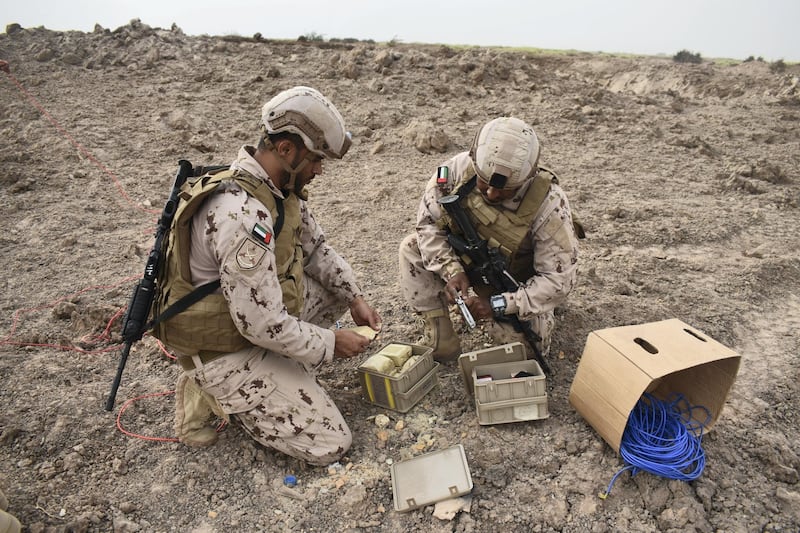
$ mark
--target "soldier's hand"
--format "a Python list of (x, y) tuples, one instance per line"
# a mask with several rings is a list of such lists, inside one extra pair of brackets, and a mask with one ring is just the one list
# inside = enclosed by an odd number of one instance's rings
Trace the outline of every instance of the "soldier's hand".
[(490, 303), (488, 298), (482, 298), (478, 296), (471, 296), (464, 299), (465, 303), (475, 319), (492, 319), (494, 315), (491, 308)]
[(445, 284), (445, 294), (449, 303), (454, 305), (455, 301), (455, 297), (454, 294), (460, 294), (463, 296), (467, 294), (470, 286), (469, 278), (465, 272), (460, 272), (454, 276)]
[(369, 325), (373, 330), (380, 331), (382, 326), (381, 318), (376, 310), (369, 305), (363, 297), (357, 297), (350, 305), (350, 310), (351, 316), (357, 325)]
[(334, 358), (350, 358), (358, 355), (364, 352), (368, 346), (370, 342), (368, 338), (358, 334), (353, 331), (345, 329), (334, 330), (335, 336)]

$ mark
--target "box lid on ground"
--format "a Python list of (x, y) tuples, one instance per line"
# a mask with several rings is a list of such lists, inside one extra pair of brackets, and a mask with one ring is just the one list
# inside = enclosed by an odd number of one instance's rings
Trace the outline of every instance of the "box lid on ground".
[(705, 425), (705, 430), (709, 431), (718, 418), (739, 368), (740, 355), (696, 329), (677, 319), (669, 319), (664, 321), (598, 330), (590, 333), (569, 393), (569, 401), (576, 409), (615, 451), (619, 452), (620, 444), (630, 413), (644, 392), (648, 392), (663, 400), (676, 393), (683, 394), (692, 405), (705, 407), (709, 411), (710, 419)]
[(391, 467), (391, 474), (395, 511), (408, 511), (434, 503), (467, 494), (472, 490), (473, 484), (464, 449), (461, 443), (448, 448), (425, 454), (395, 463)]

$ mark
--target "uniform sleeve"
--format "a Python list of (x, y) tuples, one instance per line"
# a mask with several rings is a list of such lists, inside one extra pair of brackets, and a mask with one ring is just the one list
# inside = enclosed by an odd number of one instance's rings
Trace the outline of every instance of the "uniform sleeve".
[[(449, 244), (445, 230), (437, 226), (437, 223), (442, 216), (442, 208), (437, 201), (443, 196), (436, 183), (436, 173), (430, 178), (418, 207), (416, 230), (419, 249), (425, 269), (438, 275), (446, 282), (460, 272), (464, 272), (464, 268), (455, 252)], [(456, 174), (451, 168), (450, 176)]]
[(531, 234), (536, 275), (523, 283), (516, 292), (504, 294), (507, 300), (507, 313), (511, 314), (516, 313), (523, 319), (552, 310), (564, 302), (577, 283), (578, 251), (578, 242), (572, 222), (571, 210), (566, 196), (558, 185), (553, 184), (547, 197), (533, 222)]
[(301, 201), (302, 236), (301, 240), (304, 254), (304, 273), (319, 282), (349, 304), (355, 299), (363, 295), (351, 266), (348, 262), (327, 243), (323, 230), (317, 222), (305, 201)]
[(215, 194), (208, 200), (207, 207), (196, 214), (193, 222), (203, 224), (206, 245), (214, 255), (218, 263), (222, 291), (229, 304), (232, 317), (241, 334), (254, 344), (313, 366), (333, 359), (335, 337), (332, 331), (300, 320), (287, 312), (277, 274), (274, 239), (256, 238), (258, 234), (273, 234), (273, 221), (267, 208), (234, 185), (229, 185), (223, 190)]

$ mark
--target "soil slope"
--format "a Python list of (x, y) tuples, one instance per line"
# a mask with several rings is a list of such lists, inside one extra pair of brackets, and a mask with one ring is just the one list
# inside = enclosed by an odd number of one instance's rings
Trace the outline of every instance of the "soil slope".
[[(0, 280), (0, 483), (12, 510), (29, 531), (426, 531), (443, 532), (544, 531), (595, 532), (617, 531), (784, 532), (800, 530), (798, 331), (800, 327), (800, 261), (797, 254), (800, 189), (800, 91), (797, 65), (778, 70), (763, 62), (681, 64), (662, 58), (573, 53), (560, 55), (399, 43), (270, 41), (260, 38), (193, 36), (132, 21), (128, 26), (85, 33), (11, 27), (0, 38), (0, 58), (10, 63), (10, 74), (0, 73), (0, 252), (5, 273)], [(396, 246), (412, 228), (423, 185), (440, 161), (467, 148), (479, 124), (501, 115), (514, 115), (533, 123), (543, 144), (543, 164), (554, 169), (588, 231), (581, 248), (581, 283), (559, 311), (547, 387), (550, 417), (536, 422), (480, 426), (456, 364), (441, 366), (438, 387), (405, 415), (363, 402), (354, 360), (334, 363), (320, 374), (354, 431), (354, 446), (344, 461), (329, 468), (310, 468), (253, 444), (235, 424), (224, 429), (216, 446), (196, 451), (171, 441), (176, 365), (149, 336), (132, 348), (113, 414), (103, 409), (118, 363), (120, 317), (152, 244), (153, 230), (181, 158), (200, 165), (230, 163), (240, 145), (255, 143), (260, 106), (274, 93), (298, 83), (317, 87), (336, 103), (354, 134), (354, 146), (343, 161), (330, 164), (311, 190), (311, 203), (332, 244), (350, 260), (386, 325), (374, 348), (389, 342), (416, 342), (421, 330), (399, 294)], [(701, 478), (689, 483), (642, 473), (620, 475), (607, 499), (597, 497), (625, 463), (568, 402), (569, 390), (589, 333), (597, 329), (678, 318), (741, 354), (741, 367), (716, 427), (702, 440), (707, 462)], [(404, 514), (393, 511), (390, 463), (460, 443), (464, 446), (474, 482), (469, 508), (448, 519), (435, 517), (433, 505)], [(465, 335), (464, 350), (482, 349), (489, 340), (480, 329)], [(286, 473), (300, 480), (292, 492), (281, 485)], [(380, 413), (391, 418), (385, 429), (374, 423)]]

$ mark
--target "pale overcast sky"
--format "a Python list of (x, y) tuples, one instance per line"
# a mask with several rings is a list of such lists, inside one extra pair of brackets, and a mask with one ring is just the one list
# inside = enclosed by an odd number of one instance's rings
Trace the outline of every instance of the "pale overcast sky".
[(326, 38), (347, 38), (488, 46), (518, 46), (598, 52), (672, 55), (685, 49), (705, 57), (743, 59), (752, 56), (769, 60), (800, 61), (800, 0), (673, 0), (669, 1), (627, 0), (458, 0), (285, 0), (281, 2), (242, 0), (82, 0), (0, 0), (0, 30), (13, 21), (27, 27), (43, 26), (49, 29), (91, 31), (96, 23), (112, 31), (135, 18), (152, 27), (169, 28), (174, 22), (187, 34), (250, 36), (258, 32), (265, 38), (294, 39), (302, 35), (318, 34)]

